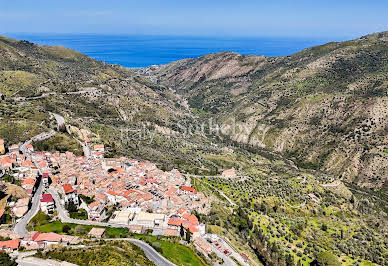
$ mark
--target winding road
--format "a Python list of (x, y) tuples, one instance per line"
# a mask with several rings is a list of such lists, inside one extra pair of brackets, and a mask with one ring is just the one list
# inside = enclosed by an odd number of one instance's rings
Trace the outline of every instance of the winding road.
[(32, 199), (32, 206), (28, 212), (20, 219), (16, 223), (14, 228), (14, 232), (18, 234), (22, 237), (24, 237), (28, 232), (26, 228), (27, 225), (32, 218), (38, 213), (40, 200), (42, 194), (43, 186), (43, 182), (41, 181), (37, 190), (35, 193), (34, 197)]

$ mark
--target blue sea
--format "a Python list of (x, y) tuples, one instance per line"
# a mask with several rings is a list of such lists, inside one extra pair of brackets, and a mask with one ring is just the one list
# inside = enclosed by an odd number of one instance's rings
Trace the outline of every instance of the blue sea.
[(341, 39), (335, 38), (299, 38), (263, 37), (247, 38), (195, 37), (163, 36), (121, 35), (97, 35), (85, 34), (81, 35), (65, 34), (5, 34), (9, 37), (23, 40), (27, 40), (38, 44), (49, 45), (59, 45), (79, 51), (89, 56), (98, 60), (110, 63), (117, 64), (127, 67), (143, 67), (154, 65), (164, 64), (181, 59), (197, 57), (207, 54), (225, 51), (231, 51), (246, 55), (284, 56), (292, 54), (306, 48), (326, 43), (332, 41), (341, 41)]

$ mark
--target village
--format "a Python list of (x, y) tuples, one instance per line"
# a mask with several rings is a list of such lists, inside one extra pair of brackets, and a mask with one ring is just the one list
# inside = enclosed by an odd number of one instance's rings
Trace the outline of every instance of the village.
[[(61, 245), (78, 244), (83, 240), (77, 236), (61, 235), (54, 232), (43, 233), (34, 231), (27, 232), (26, 227), (29, 220), (39, 211), (51, 215), (56, 219), (81, 224), (98, 225), (112, 227), (128, 228), (129, 232), (139, 234), (151, 234), (155, 236), (166, 236), (177, 237), (189, 234), (196, 248), (206, 255), (215, 252), (221, 256), (229, 256), (231, 252), (230, 248), (222, 246), (214, 235), (206, 234), (205, 225), (200, 223), (195, 213), (208, 213), (211, 203), (205, 195), (191, 186), (191, 180), (176, 169), (166, 172), (159, 169), (152, 162), (140, 162), (136, 160), (123, 157), (119, 158), (104, 158), (104, 144), (92, 144), (90, 140), (85, 140), (84, 144), (89, 150), (89, 156), (75, 156), (72, 152), (58, 153), (35, 151), (31, 143), (10, 145), (5, 149), (5, 141), (0, 139), (0, 175), (9, 174), (23, 188), (28, 196), (15, 201), (12, 196), (7, 199), (6, 205), (12, 218), (13, 230), (7, 229), (0, 229), (0, 236), (6, 241), (0, 241), (0, 249), (11, 252), (21, 248), (28, 250), (48, 248), (52, 245)], [(105, 228), (95, 227), (87, 234), (90, 238), (99, 239), (104, 236)], [(69, 212), (81, 210), (87, 214), (83, 219), (69, 219)], [(3, 208), (0, 212), (0, 222), (5, 223), (4, 214)], [(37, 210), (32, 210), (35, 204)]]

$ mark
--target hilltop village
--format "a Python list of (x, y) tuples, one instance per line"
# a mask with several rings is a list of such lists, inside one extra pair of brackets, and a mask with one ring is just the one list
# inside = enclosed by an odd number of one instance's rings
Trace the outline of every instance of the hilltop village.
[[(204, 253), (209, 254), (214, 248), (205, 237), (205, 225), (200, 223), (195, 213), (209, 213), (211, 203), (205, 195), (192, 187), (189, 179), (176, 170), (166, 172), (159, 169), (152, 162), (140, 162), (136, 160), (123, 157), (119, 158), (104, 158), (104, 144), (93, 144), (87, 139), (84, 144), (89, 150), (88, 156), (77, 156), (70, 152), (61, 153), (55, 152), (35, 151), (31, 143), (9, 145), (6, 150), (4, 140), (0, 140), (0, 174), (2, 178), (6, 176), (16, 184), (22, 187), (24, 192), (17, 196), (7, 194), (10, 189), (3, 180), (3, 186), (2, 201), (4, 205), (0, 211), (1, 222), (6, 224), (11, 217), (13, 229), (0, 229), (0, 236), (11, 240), (0, 241), (0, 249), (10, 252), (21, 248), (30, 249), (45, 248), (55, 244), (73, 244), (78, 243), (83, 239), (73, 236), (61, 235), (54, 232), (43, 233), (35, 231), (27, 232), (26, 227), (32, 213), (42, 212), (54, 216), (52, 220), (58, 220), (90, 225), (126, 228), (132, 233), (168, 236), (182, 236), (188, 232), (196, 247)], [(104, 235), (104, 228), (96, 227), (89, 232), (89, 237), (100, 238)], [(69, 214), (81, 211), (86, 213), (87, 217), (74, 219), (69, 218)], [(229, 255), (231, 251), (217, 243), (218, 252), (224, 255)]]

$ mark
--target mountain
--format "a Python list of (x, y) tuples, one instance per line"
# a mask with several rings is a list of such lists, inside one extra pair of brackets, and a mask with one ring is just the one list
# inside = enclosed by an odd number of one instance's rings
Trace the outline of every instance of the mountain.
[(300, 167), (322, 171), (334, 177), (363, 186), (387, 190), (388, 185), (388, 31), (365, 36), (354, 40), (343, 42), (334, 42), (307, 49), (293, 55), (280, 57), (246, 56), (228, 52), (207, 55), (193, 59), (187, 59), (160, 66), (153, 66), (137, 71), (154, 82), (174, 90), (188, 101), (190, 107), (203, 113), (205, 119), (211, 118), (224, 128), (223, 140), (229, 139), (234, 142), (248, 145), (251, 150), (265, 148), (291, 159)]
[[(193, 187), (206, 194), (212, 204), (208, 214), (196, 213), (201, 223), (205, 223), (209, 233), (213, 232), (229, 240), (238, 252), (247, 254), (251, 265), (307, 265), (341, 261), (347, 265), (368, 265), (372, 262), (381, 265), (387, 263), (387, 202), (386, 198), (388, 145), (387, 136), (387, 86), (388, 60), (387, 33), (380, 33), (341, 43), (331, 43), (308, 49), (287, 57), (244, 56), (233, 53), (210, 54), (196, 59), (187, 59), (165, 65), (133, 70), (97, 61), (79, 53), (62, 47), (41, 46), (0, 36), (0, 137), (5, 139), (7, 145), (27, 140), (36, 134), (57, 128), (56, 122), (51, 113), (63, 115), (69, 133), (64, 131), (42, 143), (33, 143), (36, 149), (82, 152), (76, 140), (88, 138), (94, 143), (104, 143), (108, 156), (125, 156), (155, 162), (162, 170), (176, 168), (190, 176)], [(235, 178), (223, 178), (220, 171), (234, 167), (237, 172)]]

